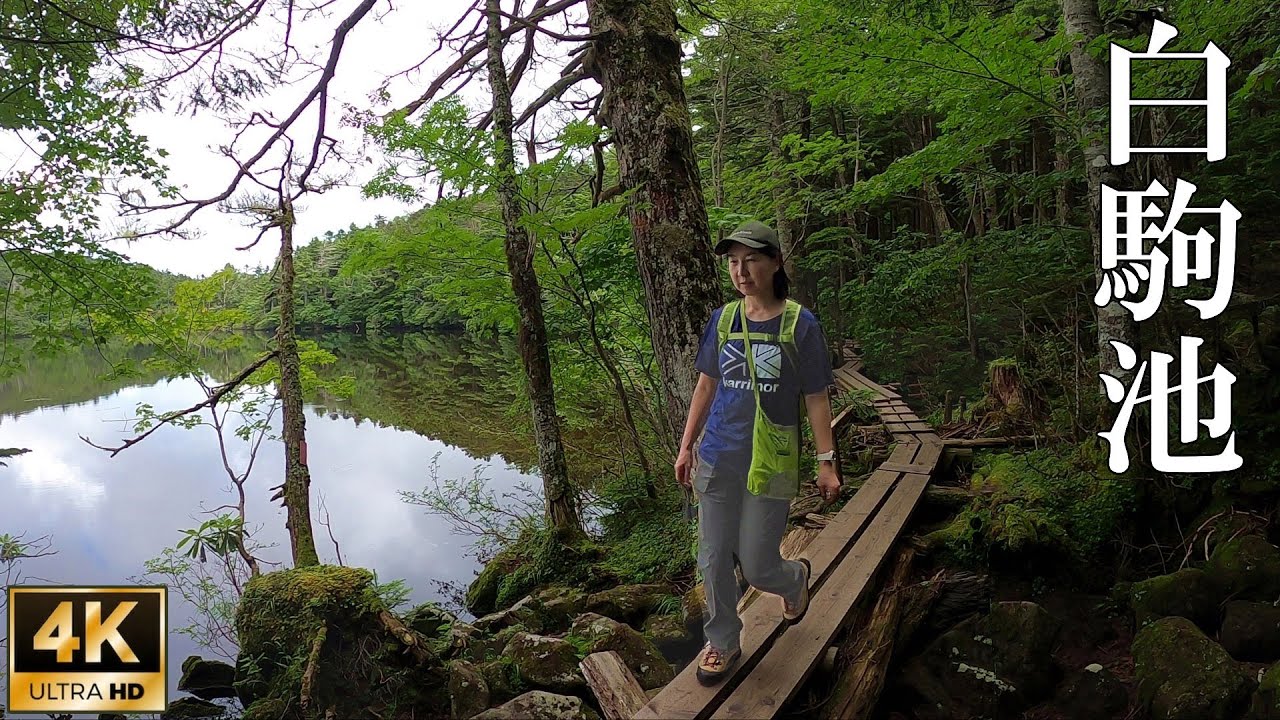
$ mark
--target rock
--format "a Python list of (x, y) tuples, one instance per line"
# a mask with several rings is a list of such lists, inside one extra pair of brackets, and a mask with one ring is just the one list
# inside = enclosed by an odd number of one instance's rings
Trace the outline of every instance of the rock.
[(652, 613), (656, 605), (671, 594), (672, 590), (669, 586), (658, 584), (641, 584), (620, 586), (592, 594), (588, 597), (584, 611), (605, 616), (639, 629), (648, 615)]
[(701, 644), (700, 639), (691, 634), (679, 615), (652, 615), (644, 622), (642, 634), (653, 643), (666, 660), (673, 661), (686, 658)]
[(1100, 665), (1095, 663), (1078, 672), (1069, 675), (1059, 687), (1055, 695), (1053, 705), (1060, 709), (1066, 718), (1088, 718), (1092, 720), (1104, 720), (1121, 717), (1127, 708), (1128, 702), (1128, 693), (1123, 683)]
[(470, 663), (463, 661), (454, 661), (450, 667), (449, 689), (451, 704), (451, 717), (455, 720), (464, 720), (484, 711), (490, 706), (490, 694), (488, 684), (478, 669)]
[(524, 694), (498, 707), (493, 708), (475, 716), (475, 720), (599, 720), (598, 714), (584, 703), (581, 698), (554, 694), (535, 690)]
[(1219, 637), (1223, 647), (1237, 660), (1264, 662), (1280, 660), (1280, 609), (1268, 603), (1259, 603), (1243, 601), (1231, 601), (1227, 605)]
[[(110, 713), (101, 713), (97, 716), (97, 720), (129, 720), (128, 716), (122, 714)], [(3, 716), (3, 706), (0, 706), (0, 716)]]
[(433, 602), (427, 602), (413, 608), (401, 618), (405, 624), (414, 630), (429, 638), (440, 637), (444, 631), (457, 621), (456, 616)]
[(1208, 638), (1187, 618), (1169, 617), (1154, 621), (1138, 632), (1132, 645), (1139, 706), (1149, 711), (1153, 720), (1231, 720), (1239, 716), (1249, 701), (1252, 681), (1222, 647)]
[(1204, 570), (1229, 599), (1271, 602), (1280, 599), (1280, 550), (1258, 535), (1244, 535), (1215, 547)]
[(914, 709), (919, 720), (940, 720), (958, 717), (999, 717), (1016, 716), (1024, 709), (1048, 696), (1061, 673), (1051, 657), (1062, 624), (1038, 605), (1028, 602), (1002, 602), (994, 604), (989, 615), (969, 618), (935, 640), (920, 655), (906, 662), (899, 683), (917, 699)]
[(477, 666), (477, 670), (485, 681), (489, 694), (489, 705), (504, 703), (514, 698), (525, 690), (524, 684), (517, 676), (515, 666), (507, 659), (500, 659), (483, 663)]
[(663, 688), (657, 687), (649, 690), (645, 691), (646, 699), (651, 700), (655, 697), (661, 692)]
[(1280, 720), (1280, 661), (1270, 667), (1261, 678), (1259, 685), (1253, 696), (1249, 712), (1246, 716), (1247, 720)]
[(653, 643), (631, 627), (608, 617), (592, 613), (585, 613), (575, 620), (569, 631), (569, 635), (585, 639), (587, 643), (587, 654), (608, 651), (617, 652), (623, 663), (632, 671), (643, 690), (662, 686), (670, 682), (674, 677), (671, 665)]
[(1183, 617), (1191, 620), (1206, 632), (1211, 632), (1217, 623), (1218, 603), (1218, 589), (1203, 570), (1192, 568), (1186, 568), (1170, 574), (1154, 577), (1132, 584), (1131, 589), (1130, 604), (1134, 611), (1136, 627), (1140, 628), (1159, 618), (1171, 616)]
[(187, 692), (203, 700), (211, 700), (237, 697), (234, 687), (236, 668), (224, 662), (209, 660), (194, 655), (189, 657), (182, 663), (182, 675), (176, 689)]
[(226, 715), (226, 708), (208, 701), (193, 697), (183, 697), (169, 703), (167, 710), (160, 715), (162, 720), (193, 720), (207, 718), (218, 718)]
[(578, 666), (579, 658), (573, 645), (561, 639), (522, 632), (518, 632), (512, 636), (503, 653), (515, 667), (521, 680), (533, 687), (564, 693), (572, 693), (586, 689), (586, 680)]
[(549, 587), (535, 592), (532, 597), (539, 602), (544, 631), (563, 632), (575, 618), (585, 610), (588, 594), (575, 588), (561, 587)]
[(496, 558), (486, 565), (472, 582), (465, 593), (464, 605), (468, 611), (478, 618), (496, 611), (497, 598), (503, 577), (507, 571), (500, 559)]
[(474, 645), (478, 645), (482, 634), (468, 623), (458, 620), (449, 626), (448, 631), (440, 638), (436, 647), (437, 653), (444, 659), (465, 659), (474, 663), (478, 661), (469, 656), (469, 649)]
[(507, 609), (494, 612), (476, 619), (473, 624), (481, 633), (493, 633), (499, 630), (517, 625), (521, 625), (533, 632), (542, 632), (541, 622), (537, 615), (535, 607), (536, 602), (531, 596), (527, 596)]
[(706, 613), (706, 605), (703, 584), (698, 584), (687, 592), (681, 599), (681, 618), (685, 625), (686, 630), (694, 637), (700, 638), (703, 636)]

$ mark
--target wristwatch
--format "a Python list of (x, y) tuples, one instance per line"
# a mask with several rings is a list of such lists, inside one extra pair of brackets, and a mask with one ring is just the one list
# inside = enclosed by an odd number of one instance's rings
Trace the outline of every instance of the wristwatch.
[(834, 461), (835, 457), (835, 451), (826, 451), (828, 452), (819, 453), (815, 456), (817, 461)]

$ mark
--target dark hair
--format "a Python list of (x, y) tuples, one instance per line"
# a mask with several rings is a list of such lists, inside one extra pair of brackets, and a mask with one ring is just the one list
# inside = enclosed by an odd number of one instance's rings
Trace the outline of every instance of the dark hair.
[[(786, 273), (784, 262), (780, 262), (779, 268), (773, 276), (773, 288), (776, 298), (780, 300), (786, 300), (789, 296), (789, 278)], [(765, 255), (772, 258), (779, 258), (779, 253), (773, 246), (766, 246), (760, 250)]]

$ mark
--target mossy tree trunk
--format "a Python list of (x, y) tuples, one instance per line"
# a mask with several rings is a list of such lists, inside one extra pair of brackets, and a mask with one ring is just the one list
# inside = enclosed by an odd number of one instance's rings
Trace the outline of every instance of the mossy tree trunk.
[(535, 441), (537, 446), (539, 467), (543, 482), (548, 526), (562, 533), (582, 533), (575, 494), (569, 480), (554, 393), (540, 286), (533, 266), (534, 248), (528, 232), (521, 224), (524, 208), (516, 175), (513, 142), (513, 115), (510, 89), (502, 56), (505, 41), (502, 33), (500, 0), (486, 0), (488, 72), (493, 102), (493, 119), (496, 144), (495, 173), (505, 230), (504, 247), (519, 317), (517, 342), (528, 384), (533, 411)]
[(660, 372), (666, 430), (662, 435), (673, 455), (679, 431), (683, 428), (696, 380), (695, 361), (701, 335), (710, 314), (722, 301), (710, 239), (710, 232), (681, 72), (681, 45), (676, 33), (676, 14), (671, 0), (587, 0), (590, 28), (596, 36), (587, 67), (604, 89), (599, 118), (610, 130), (617, 156), (621, 189), (631, 192), (627, 206), (656, 363)]
[(281, 194), (280, 218), (281, 240), (279, 259), (279, 281), (278, 292), (280, 324), (276, 334), (280, 372), (283, 436), (285, 447), (285, 479), (283, 497), (287, 514), (286, 527), (289, 533), (294, 567), (319, 565), (319, 560), (314, 541), (309, 503), (310, 477), (306, 456), (305, 417), (303, 410), (303, 393), (294, 314), (294, 296), (293, 231), (295, 220), (293, 204), (287, 188)]

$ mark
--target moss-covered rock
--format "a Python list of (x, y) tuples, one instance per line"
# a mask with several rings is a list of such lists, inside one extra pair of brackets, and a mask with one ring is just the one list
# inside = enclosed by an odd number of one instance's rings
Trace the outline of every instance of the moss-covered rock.
[(519, 678), (529, 686), (554, 692), (571, 694), (586, 689), (586, 681), (578, 665), (579, 659), (574, 646), (562, 639), (522, 632), (517, 632), (512, 636), (503, 653), (514, 666)]
[(1105, 720), (1122, 717), (1128, 704), (1128, 694), (1124, 685), (1115, 675), (1099, 665), (1093, 665), (1070, 674), (1060, 685), (1055, 695), (1054, 704), (1066, 718), (1087, 718), (1091, 720)]
[(457, 616), (432, 601), (413, 607), (403, 618), (404, 623), (409, 627), (425, 636), (433, 638), (438, 637), (450, 626), (457, 621)]
[(1230, 657), (1222, 647), (1208, 638), (1188, 618), (1168, 617), (1152, 622), (1137, 633), (1132, 648), (1140, 705), (1149, 711), (1153, 720), (1231, 720), (1239, 716), (1249, 701), (1252, 683), (1239, 664)]
[(223, 662), (204, 659), (194, 655), (189, 657), (182, 663), (182, 675), (176, 688), (204, 700), (211, 700), (237, 697), (234, 687), (235, 675), (235, 668)]
[(989, 615), (967, 619), (931, 643), (922, 654), (906, 662), (899, 681), (903, 688), (914, 697), (913, 709), (920, 720), (940, 720), (958, 717), (1015, 717), (1024, 709), (1048, 696), (1061, 674), (1052, 656), (1061, 628), (1061, 622), (1037, 604), (1026, 602), (1003, 602), (994, 604)]
[[(447, 705), (447, 673), (441, 662), (427, 651), (428, 639), (401, 625), (388, 611), (374, 587), (373, 574), (364, 569), (332, 566), (311, 566), (265, 574), (247, 582), (237, 613), (236, 628), (241, 650), (236, 669), (236, 689), (247, 706), (245, 716), (286, 720), (323, 716), (330, 711), (340, 717), (367, 715), (370, 709), (382, 715), (418, 710), (421, 715)], [(310, 668), (309, 695), (303, 692), (303, 681)], [(304, 694), (308, 697), (305, 710), (301, 701)]]
[(226, 716), (226, 709), (219, 705), (194, 697), (182, 697), (168, 704), (168, 708), (160, 716), (162, 720), (200, 720), (210, 718), (221, 718)]
[(535, 718), (539, 720), (599, 720), (599, 715), (584, 703), (581, 698), (554, 694), (541, 691), (531, 691), (497, 707), (475, 716), (475, 720), (529, 720)]
[(630, 625), (637, 629), (641, 628), (645, 619), (672, 593), (672, 588), (663, 584), (641, 584), (637, 585), (623, 585), (592, 594), (588, 597), (585, 607), (586, 612), (599, 614)]
[(651, 616), (644, 622), (643, 635), (652, 642), (667, 661), (674, 662), (678, 659), (686, 658), (700, 643), (700, 636), (695, 636), (690, 632), (679, 615), (664, 614)]
[(509, 658), (500, 658), (483, 662), (476, 666), (488, 688), (490, 705), (505, 703), (528, 689), (525, 682), (519, 675), (516, 667)]
[(562, 632), (567, 629), (573, 619), (585, 610), (588, 594), (576, 588), (556, 586), (542, 589), (534, 593), (533, 597), (539, 604), (539, 610), (542, 620), (543, 631)]
[(1204, 570), (1220, 588), (1224, 594), (1232, 599), (1273, 602), (1280, 598), (1280, 550), (1258, 535), (1243, 535), (1215, 548)]
[(1241, 601), (1233, 601), (1227, 604), (1219, 637), (1222, 645), (1237, 660), (1264, 662), (1280, 661), (1280, 609), (1272, 604)]
[(1136, 626), (1140, 628), (1162, 617), (1176, 616), (1190, 619), (1206, 632), (1211, 632), (1217, 625), (1218, 602), (1218, 590), (1204, 571), (1194, 568), (1185, 568), (1172, 573), (1155, 577), (1131, 584), (1130, 604), (1134, 613)]
[(1280, 720), (1280, 663), (1276, 663), (1269, 668), (1262, 677), (1253, 696), (1249, 712), (1246, 716), (1247, 720)]
[(610, 618), (592, 613), (586, 613), (576, 618), (568, 634), (584, 640), (582, 658), (591, 653), (611, 651), (617, 652), (623, 662), (632, 672), (643, 689), (649, 689), (667, 684), (675, 677), (672, 667), (655, 645), (648, 639), (631, 627)]
[(510, 570), (502, 560), (496, 558), (484, 567), (468, 588), (465, 595), (464, 602), (466, 609), (476, 617), (481, 617), (495, 611), (498, 594), (503, 578)]
[(490, 694), (487, 682), (476, 666), (464, 661), (450, 662), (449, 692), (451, 707), (451, 716), (453, 720), (464, 720), (485, 710), (490, 707)]

